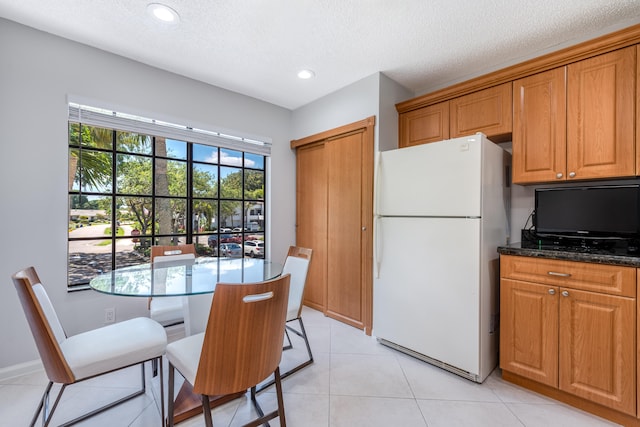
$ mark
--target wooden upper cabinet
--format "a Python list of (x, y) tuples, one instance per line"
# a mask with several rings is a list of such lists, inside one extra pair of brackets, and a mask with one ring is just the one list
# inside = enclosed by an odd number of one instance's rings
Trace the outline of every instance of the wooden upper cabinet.
[(564, 180), (566, 175), (566, 67), (559, 68), (517, 80), (513, 82), (513, 182), (519, 184)]
[(403, 113), (399, 115), (399, 147), (405, 147), (449, 139), (449, 101), (443, 102)]
[(454, 138), (473, 134), (481, 132), (494, 142), (502, 142), (507, 141), (511, 138), (512, 128), (512, 83), (505, 83), (500, 85), (459, 97), (450, 100), (450, 137)]
[(635, 176), (635, 101), (636, 47), (632, 46), (584, 60), (568, 65), (567, 104), (567, 179), (591, 179)]
[[(640, 60), (637, 59), (640, 58), (640, 44), (636, 48), (636, 108), (636, 144), (640, 146)], [(636, 148), (636, 174), (640, 176), (640, 149)]]

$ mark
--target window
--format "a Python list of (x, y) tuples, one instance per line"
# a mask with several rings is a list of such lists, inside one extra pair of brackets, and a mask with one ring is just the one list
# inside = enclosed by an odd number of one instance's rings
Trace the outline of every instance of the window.
[[(96, 126), (89, 118), (88, 123), (70, 113), (69, 132), (69, 185), (68, 284), (70, 288), (84, 287), (96, 274), (149, 261), (150, 246), (156, 244), (195, 243), (198, 256), (225, 256), (219, 245), (226, 243), (242, 243), (247, 240), (265, 240), (265, 154), (239, 150), (243, 146), (242, 141), (222, 147), (162, 135), (164, 128), (159, 127), (152, 133), (140, 133), (139, 129), (125, 130), (120, 125), (111, 127)], [(192, 129), (184, 127), (183, 132), (188, 138)], [(202, 139), (202, 135), (195, 135), (194, 139)]]

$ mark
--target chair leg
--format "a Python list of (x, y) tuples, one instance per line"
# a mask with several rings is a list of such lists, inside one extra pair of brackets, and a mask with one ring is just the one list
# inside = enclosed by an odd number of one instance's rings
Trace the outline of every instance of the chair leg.
[(168, 421), (167, 424), (168, 427), (174, 427), (174, 385), (175, 369), (173, 365), (169, 361), (168, 368), (168, 394), (167, 401), (168, 399), (167, 416)]
[(281, 378), (279, 368), (277, 368), (275, 372), (275, 382), (276, 390), (278, 405), (278, 414), (280, 423), (280, 427), (286, 427), (286, 422), (284, 408), (284, 402), (283, 398), (281, 382)]
[(53, 385), (53, 382), (50, 381), (47, 386), (41, 400), (35, 413), (30, 424), (30, 427), (34, 427), (40, 413), (42, 411), (42, 423), (43, 427), (47, 427), (49, 424), (62, 395), (66, 387), (66, 384), (63, 384), (61, 389), (58, 393), (55, 400), (54, 404), (50, 412), (48, 407), (49, 401), (50, 392)]
[(202, 403), (203, 413), (205, 421), (205, 425), (208, 427), (213, 427), (213, 425), (210, 404), (210, 400), (208, 395), (201, 395), (201, 399)]
[(285, 334), (288, 344), (284, 346), (283, 345), (283, 350), (288, 350), (293, 348), (293, 346), (287, 329), (285, 327)]
[[(297, 330), (287, 325), (285, 327), (285, 331), (290, 331), (302, 338), (305, 342), (306, 347), (308, 355), (308, 360), (303, 362), (291, 369), (285, 372), (280, 376), (283, 380), (292, 374), (313, 363), (314, 360), (309, 342), (303, 322), (301, 317), (297, 318), (300, 326), (300, 331)], [(260, 392), (271, 386), (275, 383), (275, 380), (271, 380), (268, 382), (263, 384), (257, 388), (257, 392)], [(283, 349), (287, 349), (287, 347), (283, 347)], [(287, 338), (289, 338), (288, 333), (287, 334)]]
[(165, 410), (164, 395), (164, 391), (163, 366), (163, 360), (161, 355), (158, 359), (154, 359), (159, 366), (160, 373), (159, 371), (160, 391), (160, 400), (162, 427), (166, 426), (165, 425)]
[(255, 386), (251, 388), (251, 400), (259, 416), (256, 420), (246, 424), (242, 427), (256, 427), (262, 424), (269, 426), (268, 421), (275, 418), (280, 417), (280, 427), (286, 427), (283, 398), (282, 394), (281, 379), (279, 368), (274, 371), (274, 378), (273, 382), (276, 384), (276, 388), (278, 404), (278, 408), (275, 410), (265, 415), (256, 398), (256, 388)]

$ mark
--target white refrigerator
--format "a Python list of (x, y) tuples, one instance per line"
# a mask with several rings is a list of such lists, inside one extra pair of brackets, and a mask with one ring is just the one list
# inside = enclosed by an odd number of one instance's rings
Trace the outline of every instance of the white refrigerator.
[(482, 382), (495, 367), (498, 359), (499, 279), (499, 258), (497, 247), (508, 242), (509, 223), (510, 154), (479, 133), (472, 136), (382, 152), (378, 156), (375, 182), (374, 287), (373, 333), (381, 343), (477, 382)]

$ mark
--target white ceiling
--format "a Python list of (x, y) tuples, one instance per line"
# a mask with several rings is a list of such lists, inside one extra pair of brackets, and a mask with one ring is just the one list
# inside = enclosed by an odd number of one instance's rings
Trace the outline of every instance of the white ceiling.
[[(53, 0), (0, 0), (0, 16), (39, 29), (182, 75), (291, 109), (295, 109), (374, 73), (381, 72), (418, 95), (606, 33), (640, 23), (640, 0)], [(152, 21), (146, 13), (147, 3), (162, 2), (177, 10), (182, 20), (178, 26), (164, 26)], [(301, 81), (295, 76), (301, 68), (312, 68), (318, 76), (311, 80)]]

